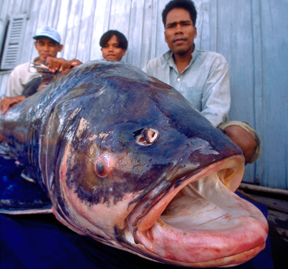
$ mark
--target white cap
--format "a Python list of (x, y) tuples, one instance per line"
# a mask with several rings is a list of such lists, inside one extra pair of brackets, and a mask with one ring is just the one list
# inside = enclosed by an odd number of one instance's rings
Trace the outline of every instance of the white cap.
[(56, 30), (51, 27), (47, 26), (44, 26), (44, 27), (37, 30), (36, 35), (32, 38), (35, 39), (42, 37), (47, 37), (55, 41), (60, 44), (61, 44), (61, 39), (60, 35)]

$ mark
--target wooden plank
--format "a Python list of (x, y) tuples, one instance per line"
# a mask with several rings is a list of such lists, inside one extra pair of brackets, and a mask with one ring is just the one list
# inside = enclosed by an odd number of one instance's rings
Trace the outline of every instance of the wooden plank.
[(197, 37), (194, 42), (195, 42), (196, 48), (199, 50), (210, 50), (210, 0), (196, 0), (194, 1), (197, 11), (197, 17), (196, 21), (197, 33)]
[(286, 48), (288, 43), (288, 28), (284, 26), (287, 20), (288, 1), (282, 0), (265, 0), (261, 2), (261, 29), (263, 72), (263, 118), (265, 119), (263, 128), (264, 132), (263, 142), (264, 164), (265, 169), (262, 183), (263, 185), (278, 188), (288, 189), (288, 145), (287, 141), (288, 125), (286, 120), (288, 115), (288, 106), (287, 91), (288, 79), (287, 72), (288, 52)]
[(71, 8), (68, 19), (67, 26), (65, 45), (65, 49), (63, 54), (63, 58), (68, 59), (76, 58), (79, 38), (80, 32), (81, 31), (80, 24), (83, 8), (83, 1), (75, 0), (71, 0)]
[(26, 1), (24, 0), (19, 1), (15, 0), (11, 0), (10, 2), (9, 0), (9, 5), (10, 3), (8, 13), (9, 17), (11, 15), (16, 15), (20, 13), (21, 13), (21, 9), (22, 1)]
[(142, 38), (142, 34), (145, 23), (144, 18), (145, 13), (143, 12), (144, 10), (145, 5), (144, 0), (133, 0), (132, 2), (130, 14), (129, 31), (129, 36), (126, 36), (128, 40), (128, 50), (126, 56), (126, 60), (128, 63), (133, 65), (139, 68), (141, 68), (141, 54), (143, 49)]
[[(253, 61), (253, 40), (251, 10), (251, 4), (250, 0), (244, 0), (240, 2), (234, 1), (224, 0), (222, 1), (218, 1), (218, 11), (217, 23), (218, 27), (217, 38), (217, 52), (221, 53), (227, 59), (231, 73), (230, 77), (231, 95), (231, 106), (229, 114), (229, 120), (233, 120), (246, 121), (254, 128), (254, 103), (253, 98), (254, 92)], [(247, 164), (245, 170), (243, 180), (246, 182), (255, 182), (254, 164)]]
[[(126, 37), (127, 38), (129, 38), (129, 30), (130, 16), (131, 4), (131, 0), (121, 0), (121, 2), (116, 0), (112, 0), (111, 4), (109, 22), (108, 29), (112, 29), (117, 30), (123, 33)], [(127, 56), (124, 56), (122, 59), (123, 62), (127, 62)]]
[(158, 11), (158, 1), (156, 0), (152, 0), (151, 5), (152, 19), (150, 27), (150, 37), (149, 56), (149, 60), (156, 57), (157, 39), (157, 33), (156, 28), (157, 30), (157, 25), (158, 19), (157, 21)]
[(102, 35), (105, 31), (107, 31), (109, 23), (109, 17), (111, 4), (111, 0), (101, 1), (103, 0), (97, 0), (96, 5), (96, 7), (94, 15), (93, 27), (92, 38), (92, 42), (90, 52), (90, 60), (101, 59), (102, 57), (101, 48), (99, 44), (99, 41)]
[[(255, 123), (255, 128), (261, 140), (263, 140), (263, 131), (264, 125), (263, 127), (264, 122), (263, 115), (263, 71), (262, 67), (263, 65), (262, 60), (262, 56), (261, 31), (260, 8), (260, 0), (252, 0), (252, 16), (253, 42), (254, 72), (254, 89)], [(255, 182), (261, 182), (264, 174), (264, 156), (263, 151), (259, 157), (255, 166)]]
[(0, 97), (5, 95), (6, 93), (6, 86), (8, 82), (9, 74), (10, 76), (11, 71), (4, 71), (6, 72), (1, 72), (0, 79)]
[(211, 0), (210, 3), (210, 42), (210, 46), (209, 50), (213, 51), (217, 51), (218, 39), (218, 20), (217, 22), (218, 14), (218, 0)]
[(159, 1), (157, 7), (157, 16), (154, 18), (157, 20), (156, 29), (156, 53), (155, 57), (160, 56), (165, 53), (168, 49), (168, 47), (165, 41), (164, 35), (164, 31), (165, 29), (162, 20), (162, 12), (166, 5), (170, 0), (166, 0), (164, 1)]
[(63, 40), (62, 43), (64, 46), (61, 53), (57, 55), (59, 56), (57, 57), (64, 57), (64, 53), (69, 49), (67, 45), (66, 47), (67, 30), (68, 26), (68, 21), (71, 8), (71, 1), (69, 0), (61, 0), (61, 3), (59, 12), (56, 17), (58, 21), (57, 24), (57, 28), (56, 28), (60, 35), (62, 40)]
[(41, 1), (34, 1), (31, 5), (30, 15), (29, 20), (27, 20), (26, 28), (23, 42), (23, 46), (20, 63), (24, 63), (30, 61), (32, 61), (36, 56), (37, 58), (38, 54), (34, 46), (34, 41), (33, 37), (36, 33), (38, 25), (38, 13), (41, 6)]
[(57, 9), (61, 8), (60, 7), (59, 3), (62, 1), (52, 0), (50, 2), (49, 10), (49, 14), (46, 21), (46, 25), (47, 25), (56, 29), (58, 20), (58, 14)]
[(96, 5), (96, 0), (92, 1), (87, 1), (83, 2), (83, 8), (81, 20), (80, 24), (80, 28), (81, 30), (79, 36), (78, 44), (76, 58), (79, 59), (83, 62), (90, 60), (90, 56), (93, 31), (94, 12)]
[(143, 9), (143, 19), (141, 40), (141, 49), (139, 66), (138, 67), (142, 69), (145, 66), (149, 59), (150, 44), (151, 34), (152, 13), (152, 8), (153, 2), (152, 0), (147, 0), (144, 2)]

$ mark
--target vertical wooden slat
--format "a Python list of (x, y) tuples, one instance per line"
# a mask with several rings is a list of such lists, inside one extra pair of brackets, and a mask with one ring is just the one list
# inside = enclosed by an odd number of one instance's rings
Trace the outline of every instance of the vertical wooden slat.
[[(259, 0), (252, 0), (252, 16), (253, 38), (253, 45), (254, 69), (253, 67), (254, 73), (254, 95), (255, 113), (254, 111), (255, 119), (255, 129), (258, 133), (261, 139), (263, 140), (263, 109), (262, 105), (263, 99), (263, 87), (262, 89), (263, 84), (262, 75), (263, 75), (262, 62), (262, 56), (261, 33), (260, 10), (260, 4)], [(263, 178), (264, 172), (264, 160), (265, 150), (262, 149), (261, 155), (259, 157), (256, 164), (255, 181), (259, 184)]]
[(77, 51), (79, 39), (81, 21), (83, 6), (83, 2), (78, 0), (72, 0), (71, 3), (71, 9), (69, 15), (67, 24), (67, 28), (65, 44), (65, 49), (63, 55), (64, 58), (67, 59), (75, 58), (77, 55)]
[(59, 10), (59, 5), (61, 1), (57, 0), (52, 0), (50, 1), (49, 12), (49, 16), (47, 17), (46, 24), (47, 25), (54, 28), (55, 30), (57, 27), (58, 17), (55, 16), (58, 16), (57, 11), (58, 8)]
[(1, 72), (0, 79), (0, 97), (5, 95), (6, 93), (6, 86), (8, 82), (8, 77), (9, 79), (10, 72), (6, 71), (7, 72)]
[[(131, 0), (123, 0), (120, 2), (116, 0), (112, 0), (111, 5), (111, 10), (109, 22), (109, 29), (114, 29), (119, 31), (123, 33), (126, 37), (127, 38), (129, 38), (129, 28), (130, 18), (131, 4)], [(126, 56), (122, 58), (122, 62), (127, 62), (127, 58)], [(128, 53), (129, 55), (129, 50)]]
[(83, 2), (83, 10), (82, 14), (80, 27), (79, 40), (77, 40), (78, 44), (77, 52), (76, 57), (77, 59), (81, 59), (81, 61), (86, 62), (90, 59), (91, 46), (91, 42), (93, 34), (94, 29), (93, 28), (93, 24), (96, 5), (96, 1), (90, 0), (91, 1), (87, 1)]
[(211, 0), (210, 3), (210, 50), (213, 51), (217, 51), (217, 47), (218, 41), (217, 43), (218, 37), (218, 0)]
[(169, 0), (165, 1), (159, 1), (157, 7), (157, 16), (156, 15), (155, 20), (157, 17), (156, 35), (156, 53), (155, 57), (160, 56), (168, 50), (168, 47), (165, 41), (164, 34), (164, 26), (162, 20), (162, 12), (164, 8), (169, 1)]
[(71, 0), (61, 0), (60, 10), (57, 17), (58, 17), (57, 30), (60, 34), (61, 35), (62, 43), (64, 46), (62, 52), (60, 53), (60, 57), (65, 57), (64, 54), (67, 55), (66, 51), (69, 51), (69, 48), (67, 40), (67, 32), (69, 16), (71, 11)]
[(33, 37), (36, 33), (37, 28), (38, 26), (39, 14), (39, 10), (41, 6), (41, 1), (33, 0), (31, 0), (29, 20), (27, 20), (27, 25), (23, 41), (22, 54), (20, 63), (22, 63), (30, 61), (39, 55), (38, 54), (36, 50), (35, 50)]
[[(133, 0), (132, 2), (130, 14), (129, 36), (126, 36), (128, 40), (128, 49), (126, 57), (127, 62), (128, 62), (133, 65), (140, 68), (141, 66), (141, 60), (142, 44), (143, 20), (145, 14), (143, 13), (144, 5), (145, 5), (144, 0)], [(138, 39), (133, 37), (138, 36)]]
[(145, 2), (144, 0), (143, 11), (143, 15), (142, 30), (142, 36), (141, 34), (142, 39), (141, 46), (140, 63), (138, 67), (141, 68), (145, 66), (149, 59), (150, 44), (151, 34), (152, 11), (153, 7), (153, 0), (146, 0)]
[(91, 45), (90, 54), (90, 60), (101, 59), (102, 57), (101, 49), (99, 43), (100, 38), (105, 31), (107, 31), (109, 23), (109, 18), (108, 14), (110, 14), (111, 0), (101, 1), (103, 0), (97, 0), (94, 14), (93, 29)]
[(288, 97), (287, 92), (288, 78), (287, 74), (288, 50), (287, 52), (288, 36), (287, 18), (288, 2), (285, 0), (261, 0), (260, 4), (261, 38), (262, 49), (263, 91), (263, 104), (263, 136), (264, 168), (264, 175), (261, 182), (264, 186), (287, 189), (288, 187), (288, 164), (288, 145), (287, 140), (288, 126), (287, 122), (288, 114)]
[(200, 50), (210, 50), (210, 35), (211, 37), (210, 30), (210, 1), (208, 0), (203, 0), (199, 1), (199, 0), (194, 2), (198, 13), (196, 22), (197, 32), (197, 37), (194, 42), (195, 42), (196, 48)]

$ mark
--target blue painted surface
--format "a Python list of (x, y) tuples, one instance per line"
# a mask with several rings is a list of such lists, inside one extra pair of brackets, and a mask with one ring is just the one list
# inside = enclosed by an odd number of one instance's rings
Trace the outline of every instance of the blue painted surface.
[[(197, 49), (217, 51), (227, 58), (231, 73), (231, 88), (232, 102), (230, 114), (230, 119), (247, 121), (258, 133), (262, 141), (262, 152), (256, 164), (246, 166), (244, 181), (282, 189), (288, 189), (288, 145), (287, 141), (288, 125), (288, 97), (287, 92), (288, 78), (287, 71), (288, 53), (287, 0), (195, 0), (198, 16), (196, 25), (198, 30), (198, 36), (195, 41)], [(136, 66), (142, 68), (148, 60), (164, 53), (167, 49), (163, 33), (164, 29), (161, 20), (162, 9), (169, 0), (95, 0), (91, 1), (77, 0), (42, 1), (32, 0), (1, 0), (0, 5), (0, 47), (3, 40), (8, 17), (26, 12), (29, 16), (22, 46), (22, 52), (19, 63), (30, 61), (36, 56), (32, 38), (37, 28), (41, 27), (47, 24), (56, 28), (63, 38), (64, 48), (59, 56), (68, 59), (76, 58), (84, 62), (101, 58), (99, 40), (104, 31), (111, 29), (116, 29), (124, 33), (129, 41), (128, 51), (123, 61)], [(5, 93), (9, 72), (5, 71), (0, 73), (0, 96)]]

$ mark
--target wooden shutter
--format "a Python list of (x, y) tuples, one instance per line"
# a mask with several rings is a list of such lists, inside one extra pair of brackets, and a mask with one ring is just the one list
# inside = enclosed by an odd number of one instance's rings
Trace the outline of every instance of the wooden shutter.
[(4, 49), (2, 54), (1, 69), (12, 69), (17, 65), (19, 64), (19, 60), (21, 51), (21, 47), (23, 43), (24, 32), (26, 24), (27, 19), (27, 15), (25, 14), (26, 15), (21, 15), (15, 16), (9, 19), (9, 22), (6, 36), (5, 41)]

